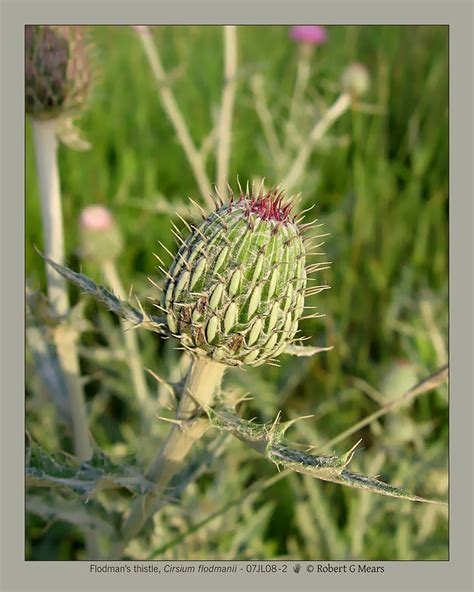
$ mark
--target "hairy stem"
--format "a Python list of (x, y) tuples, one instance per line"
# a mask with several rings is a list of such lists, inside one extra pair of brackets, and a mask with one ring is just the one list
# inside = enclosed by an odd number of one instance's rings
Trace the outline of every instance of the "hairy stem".
[(144, 26), (140, 26), (138, 30), (138, 35), (145, 51), (148, 61), (156, 80), (161, 101), (164, 109), (174, 127), (178, 139), (185, 153), (198, 185), (203, 198), (206, 203), (212, 207), (214, 206), (211, 196), (212, 188), (205, 168), (203, 159), (200, 153), (197, 149), (192, 139), (188, 128), (181, 112), (178, 106), (173, 93), (166, 78), (166, 72), (163, 66), (157, 49), (153, 41), (151, 33), (148, 27)]
[(218, 134), (217, 155), (217, 181), (218, 191), (221, 195), (225, 194), (229, 166), (230, 154), (232, 119), (233, 110), (235, 95), (237, 62), (237, 32), (235, 26), (224, 26), (225, 65), (224, 66), (224, 82)]
[(350, 93), (342, 93), (335, 102), (326, 112), (313, 128), (306, 141), (302, 146), (295, 159), (282, 184), (289, 193), (298, 181), (306, 166), (316, 143), (321, 139), (333, 123), (348, 109), (351, 104), (352, 99)]
[[(149, 417), (150, 406), (151, 400), (150, 395), (146, 381), (143, 362), (142, 362), (136, 334), (131, 323), (124, 319), (120, 320), (123, 332), (128, 363), (134, 391), (141, 406), (142, 416), (146, 421)], [(106, 281), (114, 293), (122, 300), (126, 300), (126, 293), (118, 273), (115, 265), (113, 261), (103, 261), (102, 268)]]
[[(60, 263), (64, 262), (64, 241), (60, 184), (57, 157), (57, 146), (56, 127), (58, 123), (54, 120), (44, 121), (32, 120), (40, 194), (45, 250), (48, 257)], [(64, 324), (56, 329), (54, 336), (57, 355), (60, 366), (65, 378), (72, 420), (74, 451), (79, 460), (88, 460), (93, 453), (87, 419), (85, 399), (80, 376), (79, 358), (76, 344), (77, 334), (72, 327)], [(46, 266), (46, 271), (48, 298), (54, 313), (59, 317), (66, 317), (70, 311), (66, 280), (50, 266)], [(86, 532), (86, 544), (89, 557), (98, 558), (98, 546), (96, 536)]]
[(146, 477), (155, 484), (154, 488), (141, 497), (136, 499), (129, 515), (122, 528), (122, 540), (112, 550), (111, 559), (120, 558), (128, 542), (138, 534), (146, 522), (152, 515), (170, 480), (182, 467), (185, 459), (193, 445), (203, 434), (209, 425), (207, 420), (193, 417), (200, 408), (206, 409), (211, 405), (213, 397), (221, 382), (226, 366), (204, 358), (195, 358), (188, 373), (181, 397), (176, 420), (165, 441), (162, 448), (148, 472)]

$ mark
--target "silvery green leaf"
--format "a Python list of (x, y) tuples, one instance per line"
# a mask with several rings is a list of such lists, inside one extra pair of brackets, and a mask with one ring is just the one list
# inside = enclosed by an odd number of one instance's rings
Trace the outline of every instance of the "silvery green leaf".
[(35, 514), (48, 521), (55, 520), (60, 520), (84, 527), (91, 530), (98, 530), (111, 536), (116, 536), (116, 532), (108, 515), (107, 516), (102, 507), (92, 503), (84, 504), (80, 504), (74, 499), (62, 499), (56, 496), (52, 500), (50, 496), (45, 496), (30, 493), (26, 499), (26, 510)]
[(80, 288), (82, 292), (91, 296), (118, 316), (127, 320), (135, 326), (139, 327), (165, 335), (170, 334), (167, 328), (166, 320), (146, 313), (133, 307), (128, 303), (119, 299), (118, 297), (106, 288), (97, 284), (90, 278), (83, 274), (74, 271), (53, 261), (40, 253), (47, 263), (65, 278)]
[(133, 465), (119, 465), (115, 463), (100, 451), (95, 451), (93, 456), (89, 461), (80, 463), (77, 459), (62, 452), (60, 453), (49, 454), (34, 442), (30, 441), (27, 452), (26, 481), (27, 485), (33, 487), (55, 487), (62, 488), (79, 493), (87, 498), (91, 497), (98, 491), (103, 489), (124, 488), (134, 493), (143, 493), (152, 485), (148, 482)]
[(212, 426), (231, 433), (279, 467), (308, 475), (322, 480), (336, 483), (354, 488), (362, 489), (382, 495), (421, 502), (443, 504), (444, 502), (429, 500), (414, 494), (405, 489), (393, 486), (373, 478), (348, 471), (347, 467), (353, 457), (358, 443), (345, 453), (340, 456), (320, 456), (298, 449), (284, 438), (285, 431), (297, 420), (279, 423), (278, 417), (272, 424), (259, 424), (241, 418), (227, 408), (207, 411)]

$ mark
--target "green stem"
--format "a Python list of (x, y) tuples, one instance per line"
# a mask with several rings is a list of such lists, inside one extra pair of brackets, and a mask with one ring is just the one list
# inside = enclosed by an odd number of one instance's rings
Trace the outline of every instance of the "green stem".
[(307, 165), (314, 147), (321, 139), (334, 122), (350, 107), (352, 100), (350, 93), (342, 93), (334, 103), (325, 113), (313, 128), (308, 137), (301, 147), (291, 167), (282, 183), (288, 192), (291, 192), (294, 186), (299, 180)]
[(154, 482), (154, 488), (143, 496), (135, 500), (130, 513), (122, 528), (122, 540), (112, 550), (110, 559), (117, 559), (121, 557), (128, 542), (138, 534), (146, 522), (153, 514), (154, 509), (159, 501), (172, 477), (182, 468), (184, 461), (193, 445), (203, 434), (209, 425), (207, 420), (194, 417), (200, 408), (206, 409), (211, 405), (215, 392), (219, 388), (226, 366), (215, 362), (207, 358), (194, 358), (186, 379), (177, 414), (177, 418), (162, 448), (147, 474), (147, 479)]
[(296, 133), (301, 112), (304, 106), (304, 98), (311, 72), (311, 59), (313, 55), (314, 47), (304, 44), (300, 48), (297, 66), (297, 71), (294, 89), (290, 107), (288, 120), (286, 126), (285, 150), (287, 150)]
[[(32, 119), (32, 125), (34, 138), (41, 204), (45, 255), (61, 264), (64, 262), (64, 243), (63, 222), (59, 172), (57, 160), (57, 120), (40, 121)], [(54, 337), (58, 360), (65, 378), (71, 412), (75, 455), (80, 460), (88, 460), (93, 453), (87, 419), (85, 400), (80, 375), (79, 359), (76, 342), (77, 334), (75, 330), (64, 323), (55, 330)], [(46, 266), (47, 289), (49, 301), (57, 317), (67, 318), (70, 308), (66, 280), (50, 266)], [(86, 533), (86, 544), (89, 556), (98, 557), (98, 547), (96, 537)]]
[(224, 26), (224, 41), (225, 48), (224, 55), (225, 59), (224, 76), (224, 84), (223, 88), (221, 109), (219, 121), (217, 149), (217, 185), (220, 195), (225, 195), (229, 167), (232, 126), (232, 120), (236, 83), (237, 57), (237, 30), (235, 26)]

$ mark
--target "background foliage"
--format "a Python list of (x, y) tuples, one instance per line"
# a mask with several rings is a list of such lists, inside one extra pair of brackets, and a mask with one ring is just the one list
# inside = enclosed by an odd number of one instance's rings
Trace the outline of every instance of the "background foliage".
[[(356, 109), (344, 115), (317, 147), (299, 188), (303, 193), (302, 208), (316, 203), (315, 211), (329, 234), (324, 249), (333, 268), (320, 276), (333, 287), (312, 299), (326, 317), (301, 323), (311, 345), (334, 345), (333, 350), (310, 359), (281, 357), (281, 368), (263, 367), (227, 373), (226, 387), (255, 397), (245, 405), (244, 415), (268, 422), (282, 409), (284, 420), (313, 413), (316, 417), (294, 424), (291, 438), (319, 447), (447, 362), (448, 246), (448, 27), (329, 26), (329, 41), (315, 52), (308, 96), (308, 118), (313, 119), (337, 97), (337, 82), (346, 64), (357, 61), (367, 65), (373, 82), (364, 102), (377, 109)], [(278, 479), (275, 468), (232, 439), (213, 443), (214, 457), (201, 468), (201, 476), (167, 504), (141, 539), (130, 544), (127, 555), (134, 558), (203, 559), (448, 559), (448, 525), (446, 508), (379, 497), (294, 474)], [(122, 281), (144, 300), (155, 290), (146, 279), (156, 267), (153, 251), (163, 255), (157, 240), (174, 249), (169, 217), (191, 197), (200, 197), (181, 148), (159, 102), (155, 83), (135, 33), (129, 27), (94, 27), (93, 32), (100, 83), (80, 125), (93, 148), (87, 152), (59, 150), (69, 267), (79, 269), (76, 222), (81, 209), (92, 202), (107, 205), (113, 212), (125, 238), (126, 248), (117, 263)], [(86, 299), (76, 313), (82, 320), (81, 354), (93, 437), (112, 459), (147, 466), (168, 428), (158, 419), (145, 431), (131, 388), (118, 321)], [(341, 454), (360, 437), (364, 440), (351, 468), (408, 488), (424, 497), (447, 498), (448, 409), (446, 384), (368, 426), (332, 450)], [(266, 177), (268, 184), (276, 183), (250, 89), (250, 76), (260, 71), (277, 131), (282, 131), (294, 82), (297, 52), (286, 27), (239, 27), (239, 68), (229, 181)], [(216, 121), (222, 85), (222, 32), (219, 27), (158, 27), (152, 32), (194, 139), (199, 145)], [(27, 515), (27, 559), (72, 559), (82, 557), (81, 514), (70, 509), (83, 493), (57, 494), (56, 513), (37, 492)], [(67, 424), (55, 406), (51, 388), (46, 388), (32, 357), (28, 353), (26, 413), (28, 433), (48, 451), (72, 450)], [(30, 129), (26, 129), (26, 268), (28, 285), (44, 289), (43, 263), (32, 246), (42, 244), (38, 194)], [(173, 382), (181, 378), (185, 364), (171, 342), (139, 332), (144, 365)], [(99, 492), (97, 501), (112, 515), (127, 510), (127, 497)], [(149, 376), (149, 386), (156, 391), (158, 416), (168, 401), (166, 389)], [(100, 272), (89, 264), (83, 268), (100, 282)], [(208, 160), (208, 172), (214, 171), (212, 153)], [(98, 527), (104, 528), (103, 517), (97, 514)], [(71, 288), (73, 303), (80, 295)]]

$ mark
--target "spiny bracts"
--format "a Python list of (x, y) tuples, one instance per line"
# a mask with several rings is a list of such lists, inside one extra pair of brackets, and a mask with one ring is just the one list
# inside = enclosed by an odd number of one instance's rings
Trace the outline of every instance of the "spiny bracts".
[(89, 49), (85, 38), (84, 27), (78, 26), (56, 26), (28, 25), (25, 31), (25, 100), (26, 112), (36, 119), (54, 119), (61, 115), (68, 115), (73, 114), (82, 108), (87, 100), (91, 83), (91, 71), (88, 57)]
[(230, 197), (225, 203), (220, 199), (214, 211), (203, 219), (200, 225), (192, 226), (186, 223), (191, 235), (184, 241), (177, 235), (181, 245), (166, 275), (160, 307), (165, 312), (169, 330), (180, 339), (183, 346), (198, 355), (206, 356), (225, 364), (235, 366), (244, 364), (257, 365), (273, 360), (294, 340), (304, 308), (307, 275), (304, 226), (291, 213), (291, 204), (278, 189), (256, 193), (248, 190), (235, 197), (230, 189)]

